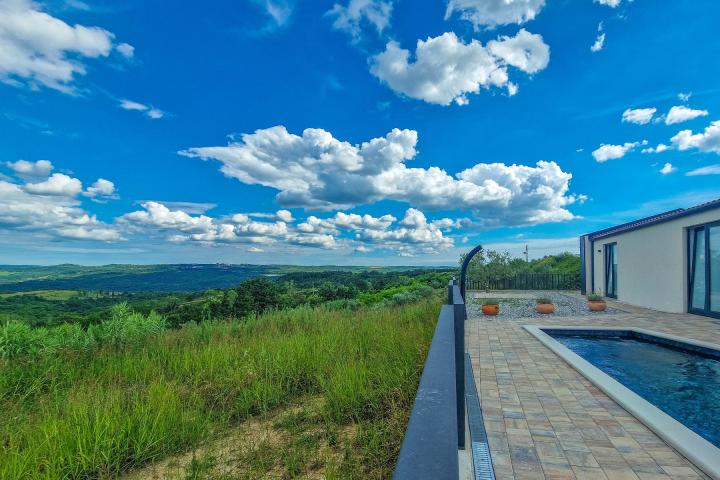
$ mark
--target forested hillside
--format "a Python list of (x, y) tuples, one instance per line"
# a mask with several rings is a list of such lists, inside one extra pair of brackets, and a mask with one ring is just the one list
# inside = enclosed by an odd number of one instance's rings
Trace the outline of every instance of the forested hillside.
[(411, 267), (363, 267), (319, 266), (200, 264), (132, 265), (85, 266), (66, 264), (54, 266), (18, 266), (0, 265), (0, 292), (12, 292), (46, 290), (83, 290), (113, 292), (185, 292), (206, 290), (212, 288), (226, 288), (234, 286), (244, 280), (263, 276), (274, 277), (296, 272), (300, 273), (315, 272), (366, 272), (371, 271), (388, 272), (407, 271)]
[(164, 293), (160, 292), (123, 292), (83, 290), (43, 290), (28, 292), (0, 293), (0, 321), (17, 320), (35, 327), (71, 323), (77, 323), (85, 327), (102, 321), (108, 317), (111, 307), (119, 303), (127, 303), (133, 310), (145, 315), (154, 311), (165, 317), (169, 326), (176, 327), (190, 321), (197, 322), (210, 319), (237, 319), (271, 310), (290, 308), (302, 305), (315, 306), (323, 304), (330, 308), (356, 309), (363, 305), (394, 305), (406, 303), (420, 296), (429, 289), (442, 287), (452, 275), (452, 270), (438, 270), (380, 271), (364, 269), (363, 271), (311, 271), (295, 272), (272, 277), (262, 276), (238, 282), (231, 288), (218, 288), (195, 292)]

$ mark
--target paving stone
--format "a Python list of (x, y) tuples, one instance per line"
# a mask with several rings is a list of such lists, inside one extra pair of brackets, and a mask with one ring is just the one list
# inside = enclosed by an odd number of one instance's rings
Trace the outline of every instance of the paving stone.
[(577, 479), (580, 480), (607, 480), (606, 476), (602, 469), (598, 468), (580, 467), (573, 467), (573, 470)]
[(603, 471), (608, 479), (609, 480), (639, 480), (638, 476), (632, 469), (628, 467), (622, 468), (604, 468)]
[(570, 464), (574, 466), (585, 467), (599, 468), (599, 464), (591, 452), (587, 451), (583, 451), (565, 450), (564, 453)]

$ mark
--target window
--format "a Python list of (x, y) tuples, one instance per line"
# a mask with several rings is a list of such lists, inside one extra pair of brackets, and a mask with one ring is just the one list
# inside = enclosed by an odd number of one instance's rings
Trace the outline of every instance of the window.
[(698, 228), (693, 231), (692, 243), (693, 247), (692, 251), (691, 272), (690, 278), (692, 286), (690, 290), (691, 294), (690, 304), (692, 309), (705, 310), (705, 294), (706, 290), (705, 273), (705, 228)]
[(720, 313), (720, 225), (709, 228), (708, 233), (708, 253), (709, 283), (708, 288), (710, 311), (716, 313)]
[(613, 298), (617, 298), (617, 243), (605, 244), (605, 295)]
[(689, 252), (689, 312), (720, 317), (720, 222), (692, 228), (688, 230)]

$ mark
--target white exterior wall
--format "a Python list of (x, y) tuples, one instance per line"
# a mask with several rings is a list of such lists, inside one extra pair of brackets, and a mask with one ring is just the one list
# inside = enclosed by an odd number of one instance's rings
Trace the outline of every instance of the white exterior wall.
[(592, 284), (592, 272), (593, 250), (591, 243), (587, 235), (581, 236), (581, 241), (583, 242), (585, 255), (583, 269), (584, 267), (585, 276), (584, 280), (585, 284), (585, 290), (587, 295), (593, 293)]
[[(687, 311), (688, 294), (687, 289), (687, 227), (720, 220), (720, 209), (715, 209), (710, 211), (687, 216), (674, 220), (600, 239), (594, 241), (594, 246), (585, 253), (593, 259), (595, 293), (605, 295), (605, 275), (604, 244), (617, 243), (616, 251), (618, 267), (617, 276), (617, 299), (622, 302), (667, 312), (682, 313)], [(588, 270), (586, 275), (590, 276), (592, 272)]]

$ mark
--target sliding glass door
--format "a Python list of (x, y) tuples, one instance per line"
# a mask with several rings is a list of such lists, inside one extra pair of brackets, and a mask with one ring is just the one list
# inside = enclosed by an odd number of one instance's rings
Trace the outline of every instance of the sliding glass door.
[(617, 244), (614, 243), (604, 245), (605, 251), (605, 296), (613, 298), (617, 298)]
[(689, 229), (689, 251), (690, 255), (689, 262), (689, 312), (720, 317), (720, 222), (717, 222)]
[(711, 312), (720, 316), (720, 225), (710, 226), (708, 233), (708, 238), (709, 242), (708, 255), (709, 283), (708, 287), (709, 303), (709, 308)]

